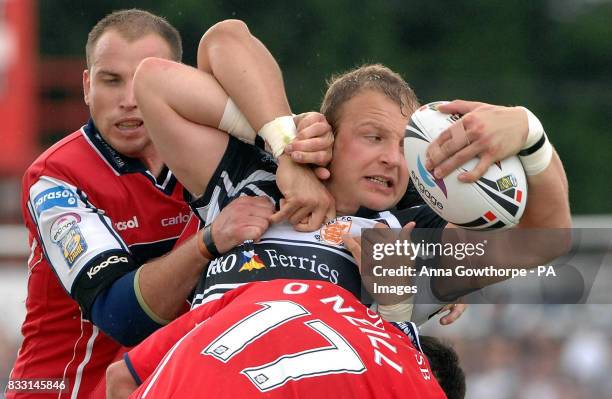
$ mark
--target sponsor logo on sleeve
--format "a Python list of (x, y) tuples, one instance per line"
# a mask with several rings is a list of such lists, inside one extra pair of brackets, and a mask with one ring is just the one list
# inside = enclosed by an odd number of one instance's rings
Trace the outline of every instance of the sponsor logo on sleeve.
[(101, 270), (111, 265), (119, 263), (129, 263), (128, 258), (125, 256), (112, 255), (92, 267), (86, 272), (90, 280)]
[(37, 195), (34, 200), (34, 205), (37, 216), (46, 210), (55, 207), (77, 207), (77, 195), (71, 190), (62, 186), (57, 186), (46, 190)]
[(52, 242), (59, 247), (68, 265), (70, 270), (76, 261), (87, 249), (87, 243), (78, 225), (81, 220), (80, 214), (72, 213), (67, 213), (59, 216), (52, 224), (50, 230), (50, 238)]

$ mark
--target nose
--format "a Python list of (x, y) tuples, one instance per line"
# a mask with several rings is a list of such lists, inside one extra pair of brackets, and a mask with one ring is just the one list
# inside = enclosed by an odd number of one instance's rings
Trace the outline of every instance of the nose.
[(404, 163), (403, 156), (403, 148), (397, 143), (390, 143), (383, 151), (380, 158), (382, 163), (390, 167), (394, 167), (399, 166), (403, 161)]
[(138, 107), (137, 106), (134, 91), (134, 80), (130, 79), (125, 86), (125, 90), (120, 103), (120, 107), (127, 110), (132, 110)]

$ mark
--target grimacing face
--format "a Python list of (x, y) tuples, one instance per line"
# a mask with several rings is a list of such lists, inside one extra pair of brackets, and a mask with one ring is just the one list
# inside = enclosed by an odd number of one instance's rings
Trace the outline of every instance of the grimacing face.
[(364, 89), (342, 105), (335, 138), (333, 157), (329, 167), (331, 174), (327, 187), (336, 200), (336, 209), (339, 214), (354, 214), (360, 206), (376, 210), (385, 210), (394, 206), (404, 194), (408, 184), (408, 172), (403, 151), (404, 130), (409, 117), (402, 115), (400, 106), (379, 91), (372, 89)]
[(105, 140), (121, 154), (136, 158), (146, 157), (153, 150), (153, 146), (149, 138), (140, 112), (135, 100), (133, 89), (133, 78), (137, 67), (144, 58), (153, 57), (172, 59), (172, 54), (169, 44), (161, 37), (153, 32), (131, 42), (122, 37), (116, 30), (110, 29), (101, 35), (92, 50), (90, 68), (83, 73), (84, 98), (96, 126)]

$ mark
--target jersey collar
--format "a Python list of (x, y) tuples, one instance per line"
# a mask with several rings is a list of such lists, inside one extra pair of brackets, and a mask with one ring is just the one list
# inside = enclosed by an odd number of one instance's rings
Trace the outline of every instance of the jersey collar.
[(98, 130), (95, 126), (91, 118), (83, 129), (91, 144), (97, 149), (98, 152), (114, 170), (120, 174), (143, 172), (143, 173), (147, 171), (147, 169), (141, 161), (137, 159), (125, 156), (116, 151), (112, 146), (105, 141)]
[(83, 127), (83, 131), (87, 139), (97, 152), (115, 172), (118, 175), (134, 173), (141, 173), (155, 185), (159, 189), (168, 194), (172, 192), (176, 184), (176, 179), (172, 173), (165, 165), (157, 178), (150, 172), (140, 160), (126, 156), (121, 154), (105, 141), (98, 130), (95, 126), (93, 120), (89, 119), (88, 123)]
[(365, 218), (373, 218), (377, 216), (380, 212), (361, 206), (357, 211), (355, 215), (354, 216)]

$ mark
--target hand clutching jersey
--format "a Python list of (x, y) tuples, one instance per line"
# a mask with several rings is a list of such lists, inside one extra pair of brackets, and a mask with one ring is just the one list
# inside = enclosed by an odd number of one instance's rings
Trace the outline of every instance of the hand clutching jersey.
[[(80, 130), (71, 134), (47, 150), (27, 170), (23, 180), (22, 209), (32, 251), (29, 262), (27, 313), (22, 329), (24, 340), (10, 378), (60, 378), (69, 380), (70, 387), (65, 396), (89, 393), (102, 378), (108, 365), (121, 347), (90, 322), (94, 302), (110, 285), (148, 260), (163, 255), (171, 249), (187, 222), (190, 211), (183, 199), (183, 189), (169, 170), (165, 169), (156, 180), (138, 160), (124, 157), (108, 145), (90, 122)], [(102, 316), (117, 319), (117, 313)]]
[[(192, 305), (196, 306), (219, 297), (229, 290), (251, 281), (263, 281), (282, 278), (327, 281), (341, 286), (359, 298), (361, 293), (361, 281), (358, 268), (352, 255), (344, 246), (342, 235), (361, 235), (361, 228), (371, 228), (380, 221), (394, 228), (399, 228), (411, 221), (415, 221), (418, 227), (442, 228), (446, 223), (425, 204), (398, 211), (377, 212), (361, 208), (356, 216), (340, 216), (322, 226), (319, 230), (309, 233), (297, 232), (287, 223), (272, 225), (257, 242), (246, 242), (211, 262), (197, 287)], [(242, 195), (266, 195), (277, 204), (281, 196), (275, 184), (276, 165), (266, 153), (232, 138), (216, 172), (202, 197), (192, 202), (192, 206), (203, 222), (207, 224), (212, 222), (221, 209), (234, 199)]]
[(142, 383), (130, 398), (188, 398), (205, 396), (212, 398), (244, 398), (265, 396), (272, 398), (393, 398), (398, 397), (421, 398), (446, 398), (433, 375), (426, 358), (418, 348), (418, 334), (416, 347), (408, 337), (361, 304), (351, 293), (330, 282), (295, 280), (275, 280), (244, 285), (191, 311), (155, 333), (125, 355), (125, 360), (136, 381)]

